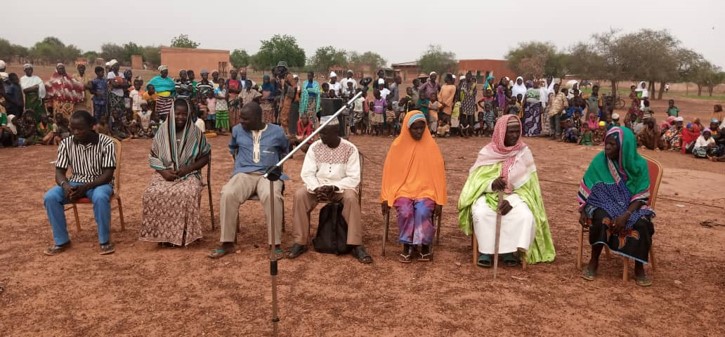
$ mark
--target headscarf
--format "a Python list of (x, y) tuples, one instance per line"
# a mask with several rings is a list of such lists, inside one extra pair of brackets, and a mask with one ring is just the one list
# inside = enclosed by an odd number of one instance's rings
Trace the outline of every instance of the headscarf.
[[(639, 199), (649, 197), (649, 189), (650, 183), (647, 162), (637, 151), (637, 142), (633, 133), (630, 129), (614, 126), (606, 134), (605, 139), (613, 135), (619, 145), (619, 158), (617, 162), (611, 161), (603, 151), (596, 155), (590, 164), (580, 184), (579, 199), (581, 205), (584, 205), (593, 187), (598, 184), (617, 184), (623, 180), (629, 193), (630, 197), (630, 202)], [(616, 172), (616, 177), (612, 174)]]
[[(33, 75), (29, 77), (25, 75), (20, 78), (20, 84), (22, 89), (24, 90), (33, 86), (38, 85), (38, 95), (40, 99), (45, 98), (46, 94), (46, 90), (45, 85), (40, 77)], [(25, 64), (23, 69), (32, 68), (32, 65), (28, 64)]]
[[(511, 90), (512, 94), (512, 97), (516, 98), (518, 94), (521, 94), (523, 98), (524, 97), (525, 97), (527, 89), (524, 83), (523, 82), (523, 77), (520, 76), (516, 78), (516, 79)], [(518, 80), (522, 80), (522, 84), (517, 84)]]
[(409, 129), (409, 122), (411, 118), (419, 119), (418, 115), (422, 115), (422, 111), (412, 110), (405, 115), (400, 135), (394, 140), (387, 154), (383, 170), (381, 193), (381, 201), (387, 201), (388, 205), (392, 206), (396, 199), (403, 197), (414, 199), (427, 198), (434, 200), (436, 204), (444, 206), (447, 202), (447, 196), (445, 170), (443, 158), (439, 148), (429, 132), (423, 132), (422, 138), (418, 141), (413, 139)]
[[(153, 139), (151, 151), (149, 158), (149, 163), (152, 168), (156, 170), (163, 170), (168, 169), (177, 170), (181, 167), (190, 165), (198, 158), (208, 154), (211, 150), (211, 147), (204, 136), (202, 131), (192, 122), (191, 113), (191, 107), (188, 101), (184, 101), (187, 106), (189, 116), (183, 130), (180, 145), (175, 141), (176, 137), (175, 110), (176, 101), (170, 110), (167, 120), (162, 123)], [(197, 176), (198, 172), (193, 172), (189, 174), (196, 174)]]
[(518, 116), (514, 115), (503, 115), (497, 121), (493, 131), (492, 140), (480, 150), (476, 161), (469, 171), (471, 173), (480, 166), (491, 165), (502, 162), (502, 169), (501, 176), (506, 180), (507, 184), (505, 192), (510, 193), (515, 189), (521, 186), (528, 181), (529, 175), (537, 170), (528, 146), (522, 140), (522, 134), (513, 146), (504, 146), (505, 138), (507, 131), (509, 125), (520, 125), (523, 131), (523, 126)]

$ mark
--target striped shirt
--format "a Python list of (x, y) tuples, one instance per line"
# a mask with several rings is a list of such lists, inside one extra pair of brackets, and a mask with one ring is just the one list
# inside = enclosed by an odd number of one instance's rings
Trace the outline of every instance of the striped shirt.
[(100, 133), (96, 141), (85, 145), (74, 142), (74, 136), (66, 138), (61, 142), (58, 148), (58, 155), (56, 163), (56, 168), (65, 169), (69, 167), (72, 169), (72, 176), (68, 181), (82, 183), (89, 183), (93, 181), (102, 174), (104, 168), (116, 168), (115, 145), (113, 139)]

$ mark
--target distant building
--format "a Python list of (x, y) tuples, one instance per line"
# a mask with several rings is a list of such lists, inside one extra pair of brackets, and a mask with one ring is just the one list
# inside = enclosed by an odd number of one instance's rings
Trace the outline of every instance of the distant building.
[(231, 68), (230, 59), (230, 52), (226, 50), (198, 49), (182, 48), (161, 47), (160, 52), (161, 64), (168, 66), (170, 75), (175, 78), (181, 69), (194, 70), (197, 78), (200, 78), (198, 74), (203, 68), (211, 72), (218, 71), (221, 77), (228, 78), (228, 73)]
[[(490, 72), (492, 71), (495, 78), (508, 77), (512, 79), (516, 77), (515, 73), (508, 67), (506, 60), (474, 59), (469, 59), (465, 60), (459, 60), (457, 70), (455, 75), (464, 74), (470, 70), (477, 77), (479, 81), (483, 80), (487, 71)], [(421, 72), (416, 61), (412, 62), (396, 63), (391, 66), (398, 72), (406, 83), (420, 76)]]

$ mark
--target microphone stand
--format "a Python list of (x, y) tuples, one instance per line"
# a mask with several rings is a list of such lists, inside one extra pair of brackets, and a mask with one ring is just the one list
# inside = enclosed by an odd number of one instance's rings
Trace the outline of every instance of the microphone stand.
[[(275, 244), (270, 246), (270, 269), (272, 292), (272, 314), (273, 336), (277, 336), (279, 319), (278, 315), (277, 294), (277, 282), (276, 278), (278, 271), (277, 258), (275, 252)], [(273, 183), (280, 179), (282, 172), (281, 168), (283, 164), (293, 156), (302, 146), (297, 146), (276, 164), (268, 169), (263, 176), (269, 181), (269, 190), (271, 194), (274, 189)], [(332, 115), (330, 119), (323, 123), (299, 144), (305, 144), (315, 136), (327, 125), (340, 114), (347, 109), (352, 110), (352, 105), (355, 100), (363, 95), (361, 91), (353, 97), (342, 107)], [(271, 224), (271, 236), (274, 241), (276, 238), (274, 198), (270, 198)]]

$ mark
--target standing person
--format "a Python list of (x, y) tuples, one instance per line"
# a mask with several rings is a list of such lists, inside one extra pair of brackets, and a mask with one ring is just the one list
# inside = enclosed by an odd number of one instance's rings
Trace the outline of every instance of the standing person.
[(420, 92), (420, 96), (428, 98), (431, 97), (431, 94), (436, 93), (436, 94), (441, 90), (441, 86), (436, 82), (437, 78), (437, 72), (430, 72), (429, 76), (426, 82), (418, 88)]
[(82, 84), (74, 79), (66, 72), (64, 64), (58, 63), (55, 71), (46, 85), (47, 91), (46, 98), (52, 101), (53, 111), (56, 114), (61, 113), (64, 117), (69, 119), (73, 112), (76, 104), (82, 101), (84, 92), (84, 88)]
[(569, 106), (567, 97), (567, 89), (563, 88), (554, 98), (550, 103), (550, 108), (548, 112), (549, 130), (549, 135), (551, 139), (559, 139), (561, 135), (561, 131), (560, 118), (563, 111), (565, 109)]
[(142, 199), (143, 208), (140, 240), (145, 241), (157, 242), (161, 245), (168, 244), (175, 246), (187, 246), (202, 237), (199, 201), (202, 188), (200, 170), (209, 163), (211, 148), (202, 131), (195, 126), (189, 113), (190, 107), (188, 100), (175, 99), (174, 108), (168, 119), (162, 123), (154, 137), (149, 158), (149, 165), (157, 174), (153, 175)]
[(476, 105), (477, 85), (475, 79), (470, 71), (465, 74), (465, 79), (462, 83), (460, 89), (461, 113), (460, 119), (461, 121), (462, 133), (465, 137), (472, 136), (472, 130), (477, 109)]
[(104, 76), (105, 72), (103, 67), (97, 66), (95, 69), (96, 78), (91, 81), (90, 86), (90, 90), (93, 95), (92, 99), (93, 103), (93, 112), (98, 124), (102, 122), (107, 123), (108, 113), (107, 105), (108, 95), (108, 83)]
[(40, 117), (46, 115), (46, 111), (43, 102), (46, 95), (46, 89), (45, 85), (40, 77), (33, 75), (33, 66), (30, 64), (24, 64), (23, 68), (26, 75), (20, 78), (20, 84), (25, 97), (25, 109), (34, 111), (33, 112), (36, 123), (40, 121)]
[(352, 88), (354, 93), (358, 86), (357, 81), (353, 78), (354, 74), (355, 73), (351, 70), (347, 70), (346, 73), (346, 78), (342, 79), (340, 82), (341, 86), (343, 89), (348, 87), (348, 83), (352, 83)]
[(637, 135), (637, 145), (644, 148), (657, 151), (661, 150), (665, 146), (661, 142), (661, 135), (660, 130), (656, 122), (655, 118), (651, 117), (652, 118), (645, 118), (644, 121), (645, 126)]
[(297, 88), (294, 82), (293, 74), (288, 72), (286, 75), (282, 85), (283, 85), (282, 98), (283, 99), (278, 118), (279, 124), (283, 129), (286, 134), (290, 135), (294, 135), (290, 129), (290, 116), (292, 112), (292, 105), (295, 100), (297, 96)]
[(412, 92), (411, 96), (412, 108), (416, 108), (419, 100), (421, 98), (419, 89), (420, 85), (420, 80), (416, 78), (412, 82)]
[[(250, 102), (242, 108), (240, 116), (240, 124), (234, 125), (229, 145), (230, 151), (235, 158), (234, 171), (233, 175), (227, 184), (221, 190), (220, 215), (221, 231), (220, 236), (221, 245), (210, 254), (209, 258), (219, 258), (233, 251), (240, 205), (256, 194), (264, 207), (268, 231), (269, 245), (275, 245), (275, 254), (281, 257), (283, 252), (280, 246), (282, 225), (284, 209), (282, 192), (283, 180), (287, 180), (287, 176), (282, 174), (281, 180), (274, 181), (271, 191), (269, 181), (263, 177), (264, 172), (275, 164), (288, 153), (289, 142), (282, 129), (277, 125), (264, 122), (262, 118), (262, 110), (258, 103)], [(275, 203), (274, 223), (272, 223), (271, 202)], [(275, 238), (271, 237), (271, 226), (275, 226)]]
[(372, 129), (375, 135), (382, 135), (383, 130), (383, 126), (385, 118), (385, 113), (387, 102), (381, 95), (380, 89), (374, 89), (373, 93), (374, 99), (370, 104), (370, 120)]
[(201, 104), (205, 98), (206, 99), (211, 94), (213, 95), (214, 88), (214, 84), (209, 78), (209, 71), (203, 68), (200, 73), (201, 75), (201, 81), (198, 82), (197, 86), (197, 90), (199, 99)]
[(595, 84), (592, 88), (592, 92), (585, 100), (588, 113), (592, 113), (596, 114), (599, 118), (606, 119), (607, 116), (603, 116), (603, 98), (599, 95), (600, 86)]
[(310, 212), (316, 207), (319, 202), (340, 202), (343, 206), (342, 215), (347, 225), (347, 235), (346, 242), (354, 257), (361, 263), (368, 264), (374, 262), (365, 250), (362, 239), (363, 234), (361, 214), (357, 188), (360, 182), (361, 169), (358, 150), (353, 144), (339, 137), (339, 127), (337, 119), (334, 119), (319, 132), (320, 139), (312, 144), (307, 151), (300, 174), (305, 186), (301, 187), (295, 192), (293, 210), (294, 244), (290, 250), (288, 257), (292, 259), (297, 257), (307, 251), (307, 244), (309, 236)]
[(511, 96), (513, 97), (517, 97), (521, 93), (522, 97), (526, 95), (527, 89), (526, 85), (523, 82), (523, 77), (519, 76), (518, 76), (515, 83), (511, 89)]
[[(647, 88), (647, 83), (644, 81), (640, 81), (638, 85), (635, 90), (635, 94), (641, 103), (646, 97), (648, 100), (649, 96), (649, 92)], [(644, 105), (641, 105), (640, 108), (644, 108)]]
[[(522, 131), (520, 119), (514, 115), (503, 115), (498, 121), (495, 127), (491, 142), (481, 149), (461, 193), (458, 205), (459, 217), (459, 226), (466, 235), (470, 235), (473, 226), (479, 246), (477, 265), (481, 267), (490, 267), (495, 249), (497, 211), (501, 213), (501, 227), (499, 251), (506, 266), (516, 266), (519, 261), (514, 253), (521, 249), (525, 251), (525, 257), (528, 263), (552, 262), (556, 255), (543, 202), (537, 171), (533, 156), (529, 148), (521, 139)], [(504, 200), (499, 200), (498, 193), (503, 193)]]
[(541, 91), (539, 87), (539, 82), (534, 82), (532, 88), (527, 89), (525, 96), (525, 101), (524, 116), (522, 125), (523, 129), (523, 136), (527, 137), (538, 136), (541, 134), (542, 128), (542, 114)]
[(675, 107), (675, 102), (672, 98), (668, 101), (668, 105), (667, 114), (669, 116), (679, 117), (679, 109), (676, 105)]
[[(51, 256), (59, 254), (70, 248), (71, 244), (67, 229), (64, 205), (70, 202), (86, 197), (90, 199), (93, 205), (93, 211), (98, 230), (98, 237), (101, 255), (111, 254), (116, 250), (110, 240), (110, 225), (111, 215), (110, 198), (113, 193), (113, 179), (116, 166), (115, 147), (114, 141), (110, 137), (93, 132), (94, 119), (87, 111), (76, 111), (71, 117), (70, 125), (73, 135), (63, 140), (58, 148), (58, 154), (55, 166), (55, 180), (57, 185), (49, 190), (44, 197), (44, 204), (53, 233), (54, 245), (46, 250), (45, 254)], [(69, 167), (73, 168), (70, 179), (66, 176)]]
[(220, 78), (219, 72), (215, 70), (215, 71), (212, 72), (212, 79), (211, 81), (215, 90), (216, 89), (220, 86), (219, 85), (223, 79), (220, 79)]
[(329, 89), (334, 91), (335, 93), (335, 97), (339, 97), (341, 96), (343, 87), (341, 83), (337, 81), (337, 76), (336, 74), (333, 70), (329, 75)]
[(111, 132), (113, 136), (119, 139), (126, 138), (126, 134), (122, 132), (122, 124), (125, 119), (126, 111), (126, 107), (124, 97), (124, 92), (128, 87), (129, 85), (124, 76), (120, 72), (120, 65), (116, 59), (114, 59), (108, 62), (110, 69), (106, 77), (110, 91), (108, 95), (108, 101), (109, 113), (112, 119), (111, 126)]
[(321, 91), (319, 83), (314, 80), (314, 72), (310, 71), (307, 75), (307, 81), (302, 83), (301, 88), (299, 112), (300, 116), (307, 115), (310, 120), (315, 125), (316, 114), (320, 107), (320, 95)]
[(89, 87), (89, 79), (86, 74), (86, 65), (81, 63), (76, 66), (77, 72), (74, 76), (74, 80), (80, 83), (83, 87), (82, 98), (75, 106), (74, 111), (83, 110), (87, 111), (92, 112), (93, 105), (87, 91), (88, 91)]
[(263, 75), (262, 94), (260, 106), (261, 106), (263, 113), (263, 121), (266, 123), (275, 123), (276, 125), (277, 120), (275, 114), (274, 105), (274, 101), (276, 97), (276, 93), (277, 89), (275, 83), (273, 83), (269, 75)]
[(129, 97), (131, 100), (131, 107), (132, 115), (134, 116), (141, 112), (141, 102), (145, 93), (142, 89), (143, 83), (142, 77), (138, 76), (133, 80), (133, 85), (129, 93)]
[(227, 88), (226, 90), (224, 79), (220, 79), (218, 82), (218, 87), (214, 91), (214, 95), (216, 98), (216, 103), (215, 108), (216, 114), (215, 127), (218, 132), (223, 136), (227, 130), (228, 131), (230, 127), (229, 122), (229, 109), (227, 99)]
[(299, 77), (296, 73), (293, 76), (293, 85), (295, 88), (295, 92), (296, 94), (294, 98), (290, 110), (289, 129), (290, 135), (297, 135), (297, 130), (296, 130), (300, 115), (299, 112), (300, 106), (301, 88), (299, 82)]
[(725, 120), (722, 118), (725, 118), (725, 114), (723, 113), (723, 109), (721, 104), (715, 104), (713, 107), (713, 112), (711, 115), (711, 119), (716, 119), (721, 122), (720, 126), (721, 130), (725, 125)]
[(454, 79), (452, 74), (449, 73), (444, 76), (444, 84), (441, 89), (439, 97), (440, 101), (441, 108), (441, 112), (438, 119), (447, 125), (450, 125), (453, 106), (455, 98), (456, 88), (454, 84)]
[(151, 86), (153, 87), (153, 91), (157, 96), (155, 102), (154, 111), (160, 120), (165, 121), (173, 107), (173, 101), (176, 94), (176, 82), (168, 76), (168, 67), (165, 65), (158, 66), (159, 74), (151, 79), (148, 84), (149, 95), (151, 93)]
[(244, 83), (237, 79), (238, 74), (236, 69), (232, 69), (230, 72), (230, 78), (227, 80), (226, 87), (228, 93), (228, 97), (230, 128), (239, 123), (239, 116), (241, 109), (243, 105), (243, 101), (240, 96), (243, 89), (252, 89), (250, 84), (250, 88), (246, 88), (246, 79)]
[(592, 282), (597, 274), (599, 259), (602, 249), (606, 244), (612, 253), (635, 260), (635, 277), (637, 285), (646, 287), (652, 284), (643, 267), (647, 262), (654, 232), (654, 227), (651, 220), (655, 215), (654, 211), (648, 207), (650, 181), (647, 161), (637, 153), (637, 144), (633, 133), (626, 128), (614, 127), (609, 130), (605, 137), (605, 149), (595, 156), (585, 173), (580, 185), (578, 195), (580, 215), (579, 223), (584, 227), (589, 227), (589, 242), (592, 246), (590, 262), (583, 270), (582, 278)]
[(431, 215), (440, 213), (441, 209), (447, 202), (446, 176), (443, 157), (437, 144), (427, 129), (425, 116), (419, 111), (414, 110), (407, 113), (403, 121), (401, 133), (393, 142), (387, 153), (383, 169), (380, 199), (382, 212), (385, 216), (392, 206), (396, 208), (399, 231), (399, 242), (404, 246), (398, 260), (403, 263), (411, 263), (418, 246), (420, 246), (417, 257), (418, 261), (430, 261), (432, 257), (431, 245), (436, 232), (435, 224), (431, 220)]
[(505, 78), (502, 78), (496, 88), (496, 98), (498, 111), (498, 115), (501, 115), (505, 113), (507, 102), (507, 82)]
[(3, 91), (1, 96), (5, 99), (5, 106), (7, 115), (13, 115), (16, 117), (21, 117), (23, 113), (24, 107), (24, 102), (23, 93), (22, 89), (20, 85), (20, 79), (16, 73), (10, 73), (8, 79), (7, 84), (3, 86), (4, 91)]

